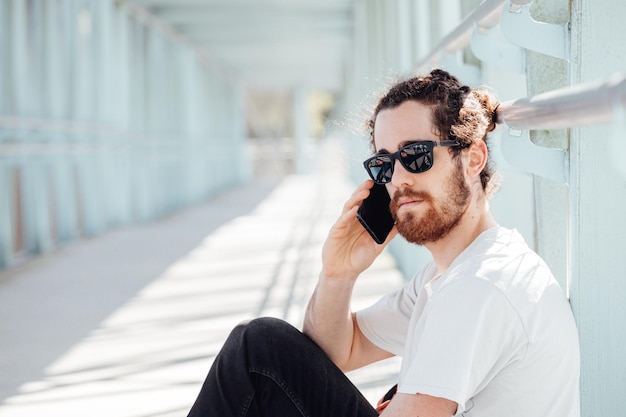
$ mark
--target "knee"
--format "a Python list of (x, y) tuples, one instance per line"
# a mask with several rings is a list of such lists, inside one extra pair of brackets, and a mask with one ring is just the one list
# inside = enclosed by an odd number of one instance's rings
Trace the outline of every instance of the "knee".
[(227, 340), (222, 352), (228, 352), (229, 356), (223, 355), (226, 363), (244, 363), (250, 369), (276, 369), (280, 366), (286, 364), (290, 366), (294, 363), (303, 361), (312, 364), (330, 363), (330, 361), (323, 351), (306, 335), (285, 321), (274, 318), (259, 318), (238, 325), (233, 331)]
[(265, 343), (270, 341), (273, 342), (293, 338), (296, 334), (300, 333), (297, 329), (290, 324), (280, 319), (269, 317), (264, 317), (242, 322), (234, 330), (249, 342), (259, 341)]
[(246, 358), (246, 362), (258, 362), (272, 356), (277, 352), (282, 350), (292, 345), (294, 341), (299, 339), (298, 335), (302, 336), (304, 335), (288, 323), (282, 320), (274, 318), (259, 318), (241, 323), (234, 328), (227, 339), (221, 351), (221, 356), (232, 361), (236, 355), (237, 358)]

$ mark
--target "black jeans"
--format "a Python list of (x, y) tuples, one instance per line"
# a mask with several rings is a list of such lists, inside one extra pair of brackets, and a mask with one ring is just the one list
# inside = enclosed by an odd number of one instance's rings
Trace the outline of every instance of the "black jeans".
[(311, 339), (284, 321), (270, 318), (263, 318), (235, 327), (213, 364), (188, 417), (250, 417), (254, 416), (281, 417), (374, 417), (379, 415), (376, 411), (344, 374)]

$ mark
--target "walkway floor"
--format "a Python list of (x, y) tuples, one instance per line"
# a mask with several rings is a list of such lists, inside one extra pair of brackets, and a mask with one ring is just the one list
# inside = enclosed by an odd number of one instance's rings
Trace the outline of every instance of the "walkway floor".
[[(0, 274), (0, 417), (30, 417), (40, 415), (72, 417), (149, 417), (184, 416), (192, 404), (213, 359), (232, 327), (242, 320), (262, 315), (280, 317), (301, 328), (305, 306), (316, 282), (320, 264), (321, 245), (352, 187), (341, 170), (341, 161), (332, 160), (322, 169), (335, 170), (336, 181), (322, 182), (315, 176), (289, 176), (279, 181), (267, 180), (229, 191), (204, 204), (150, 225), (115, 231), (93, 239), (85, 240)], [(386, 291), (402, 284), (402, 278), (389, 255), (384, 253), (358, 282), (354, 300), (355, 309), (368, 304)], [(400, 365), (397, 357), (349, 374), (373, 403), (394, 382)]]

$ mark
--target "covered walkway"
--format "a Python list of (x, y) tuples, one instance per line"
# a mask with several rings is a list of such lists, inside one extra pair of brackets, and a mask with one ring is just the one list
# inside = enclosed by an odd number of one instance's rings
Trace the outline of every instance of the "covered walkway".
[[(626, 53), (620, 42), (626, 35), (626, 2), (616, 0), (80, 0), (3, 0), (0, 4), (0, 372), (0, 417), (46, 415), (178, 415), (187, 408), (226, 332), (239, 320), (264, 314), (284, 317), (298, 325), (319, 267), (319, 248), (350, 187), (348, 178), (357, 181), (365, 175), (359, 163), (369, 152), (363, 133), (352, 128), (363, 123), (376, 96), (393, 80), (441, 66), (470, 86), (488, 85), (503, 103), (498, 110), (499, 128), (491, 134), (491, 155), (504, 181), (490, 207), (500, 225), (518, 230), (547, 263), (568, 295), (580, 334), (581, 364), (581, 412), (584, 417), (622, 415), (620, 399), (626, 390), (626, 323), (615, 318), (626, 317), (626, 216), (626, 170), (621, 155), (626, 127)], [(341, 181), (320, 181), (310, 170), (319, 156), (312, 151), (323, 140), (340, 147), (328, 134), (334, 127), (343, 129), (342, 138), (352, 138)], [(376, 278), (364, 277), (356, 304), (365, 303), (401, 278), (388, 257), (375, 267)], [(431, 260), (428, 251), (394, 240), (389, 249), (404, 278)], [(377, 388), (394, 379), (384, 364), (379, 371), (354, 376), (362, 386)], [(288, 170), (288, 177), (260, 182), (255, 169)]]
[[(223, 192), (206, 203), (146, 226), (114, 231), (90, 240), (80, 242), (0, 274), (0, 352), (0, 365), (3, 375), (0, 390), (0, 417), (65, 416), (115, 417), (183, 416), (192, 404), (208, 368), (231, 328), (242, 320), (263, 316), (281, 317), (301, 328), (304, 310), (319, 273), (321, 244), (351, 190), (340, 151), (333, 143), (324, 144), (323, 170), (336, 180), (323, 182), (318, 175), (292, 175), (279, 180), (265, 179)], [(386, 253), (359, 281), (354, 306), (367, 305), (384, 292), (403, 283), (391, 257)], [(372, 402), (394, 383), (398, 365), (396, 358), (350, 374)]]

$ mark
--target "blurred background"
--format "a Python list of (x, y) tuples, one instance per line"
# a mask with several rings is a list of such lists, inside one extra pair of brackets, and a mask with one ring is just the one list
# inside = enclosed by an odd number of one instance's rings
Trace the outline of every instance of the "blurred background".
[[(619, 397), (626, 388), (625, 327), (619, 319), (626, 315), (626, 219), (626, 168), (619, 151), (624, 142), (626, 91), (626, 51), (620, 43), (626, 36), (626, 2), (611, 0), (4, 0), (0, 2), (0, 366), (0, 417), (46, 414), (80, 415), (161, 416), (185, 414), (227, 332), (237, 321), (259, 315), (279, 315), (298, 326), (319, 267), (319, 247), (354, 184), (366, 178), (360, 162), (370, 151), (363, 126), (378, 95), (399, 78), (443, 67), (471, 86), (489, 85), (501, 100), (501, 125), (492, 135), (492, 157), (502, 176), (502, 186), (491, 206), (501, 225), (518, 229), (549, 264), (570, 299), (581, 335), (583, 416), (617, 415)], [(430, 259), (428, 253), (397, 238), (356, 293), (356, 305), (364, 305), (409, 278)], [(394, 380), (394, 362), (352, 377), (372, 398)]]

